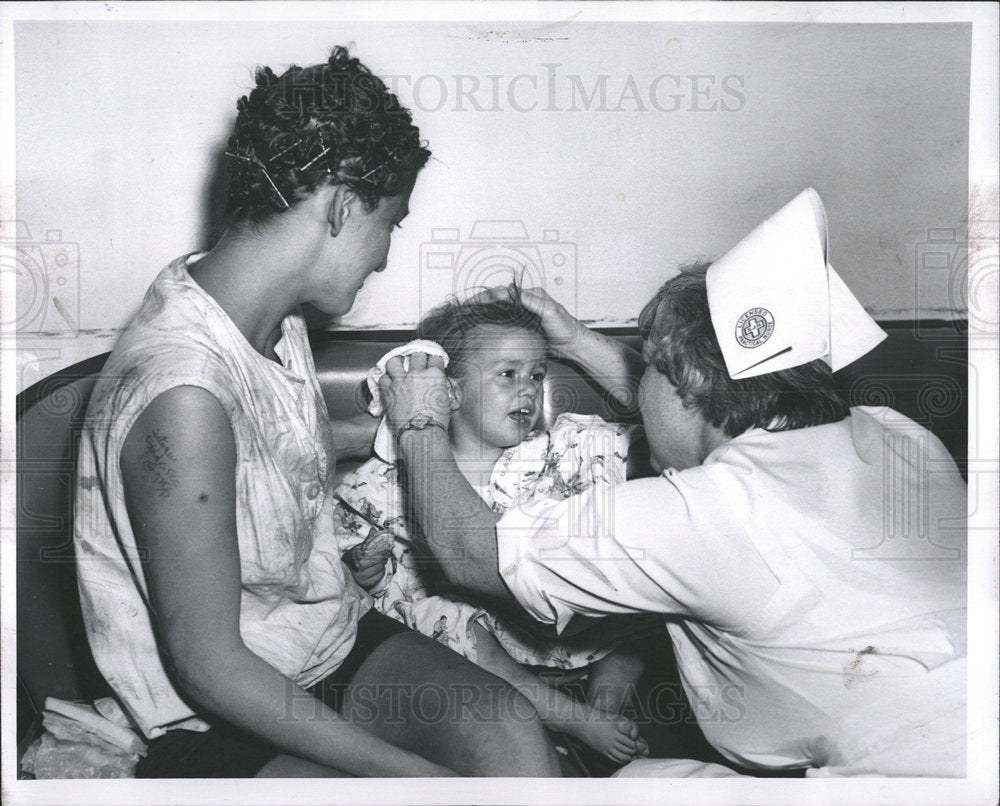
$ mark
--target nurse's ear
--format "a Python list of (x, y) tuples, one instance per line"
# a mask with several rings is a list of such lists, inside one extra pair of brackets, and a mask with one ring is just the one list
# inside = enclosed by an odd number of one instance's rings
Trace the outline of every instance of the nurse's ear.
[(329, 203), (327, 211), (327, 219), (330, 224), (330, 235), (337, 238), (350, 214), (352, 205), (356, 203), (357, 199), (356, 194), (351, 189), (344, 185), (338, 185)]
[(461, 385), (455, 378), (446, 378), (448, 389), (449, 409), (453, 412), (457, 411), (461, 408), (462, 402), (462, 390)]

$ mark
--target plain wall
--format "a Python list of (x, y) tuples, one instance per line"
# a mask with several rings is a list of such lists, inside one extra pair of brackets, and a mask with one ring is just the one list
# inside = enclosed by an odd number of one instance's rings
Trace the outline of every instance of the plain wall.
[[(467, 285), (506, 281), (522, 268), (584, 320), (601, 325), (629, 325), (658, 286), (686, 260), (716, 257), (807, 185), (816, 188), (827, 205), (831, 261), (868, 310), (879, 319), (954, 318), (966, 316), (964, 252), (968, 198), (970, 24), (629, 23), (451, 23), (15, 22), (16, 195), (24, 245), (18, 270), (19, 388), (111, 346), (157, 272), (175, 256), (209, 245), (224, 149), (237, 98), (253, 88), (253, 67), (322, 62), (333, 44), (354, 42), (357, 56), (396, 87), (434, 153), (411, 199), (411, 214), (394, 238), (388, 271), (371, 278), (341, 327), (410, 328), (429, 306)], [(506, 220), (507, 242), (473, 239), (493, 220)]]

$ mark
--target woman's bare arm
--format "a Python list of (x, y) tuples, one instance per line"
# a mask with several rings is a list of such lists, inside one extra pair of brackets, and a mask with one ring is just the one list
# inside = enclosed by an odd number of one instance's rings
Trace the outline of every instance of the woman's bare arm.
[(155, 621), (180, 691), (203, 708), (288, 753), (352, 775), (411, 776), (449, 774), (445, 769), (390, 744), (348, 722), (250, 651), (241, 639), (239, 627), (241, 589), (240, 562), (237, 539), (235, 489), (236, 448), (230, 424), (219, 402), (207, 390), (180, 386), (157, 397), (141, 415), (127, 437), (120, 458), (128, 512), (138, 545), (147, 552), (146, 571)]
[(412, 511), (411, 518), (419, 527), (448, 584), (471, 594), (471, 601), (489, 608), (506, 619), (516, 621), (521, 627), (546, 640), (569, 637), (591, 628), (599, 620), (576, 614), (560, 634), (553, 625), (541, 624), (527, 614), (507, 587), (499, 573), (496, 525), (500, 518), (472, 488), (455, 463), (444, 431), (436, 428), (405, 432), (399, 440), (403, 470)]

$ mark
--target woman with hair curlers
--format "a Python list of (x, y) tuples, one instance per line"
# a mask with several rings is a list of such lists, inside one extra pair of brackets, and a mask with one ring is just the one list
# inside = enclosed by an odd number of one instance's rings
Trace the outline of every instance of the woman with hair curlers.
[[(410, 192), (429, 154), (409, 113), (366, 66), (338, 46), (325, 64), (275, 74), (262, 67), (254, 90), (242, 100), (227, 154), (234, 167), (228, 197), (229, 228), (210, 252), (177, 258), (159, 274), (109, 360), (92, 399), (82, 440), (75, 535), (82, 602), (89, 639), (98, 666), (150, 745), (136, 773), (141, 777), (556, 775), (557, 757), (532, 710), (511, 688), (428, 639), (371, 610), (371, 600), (343, 567), (333, 529), (334, 430), (340, 443), (355, 436), (346, 425), (329, 423), (299, 307), (307, 303), (332, 316), (347, 313), (367, 276), (386, 268), (392, 232), (407, 215)], [(421, 720), (414, 693), (432, 682), (454, 707), (447, 719)]]

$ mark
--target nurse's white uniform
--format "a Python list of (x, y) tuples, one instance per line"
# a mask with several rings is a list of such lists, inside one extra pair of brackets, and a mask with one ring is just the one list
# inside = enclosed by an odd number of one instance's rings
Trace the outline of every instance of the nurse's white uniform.
[[(942, 443), (916, 423), (889, 409), (856, 408), (840, 423), (775, 433), (753, 428), (715, 450), (701, 466), (618, 485), (609, 498), (586, 494), (563, 501), (541, 500), (506, 513), (497, 526), (500, 574), (516, 598), (536, 619), (563, 627), (573, 614), (664, 613), (686, 692), (707, 739), (728, 758), (744, 766), (774, 769), (810, 766), (810, 775), (964, 776), (965, 772), (966, 486)], [(633, 761), (622, 774), (713, 774), (721, 771), (668, 760)]]

